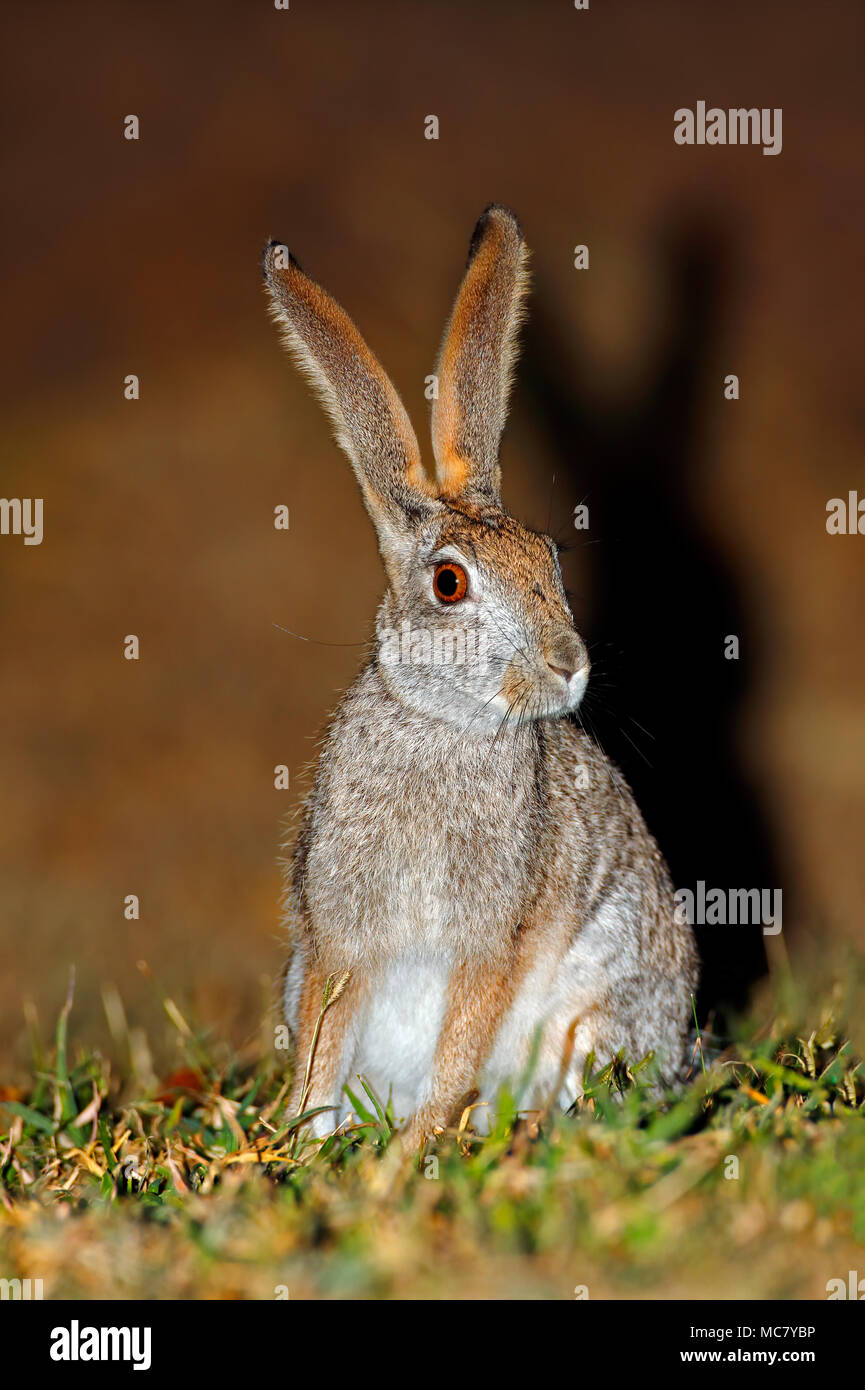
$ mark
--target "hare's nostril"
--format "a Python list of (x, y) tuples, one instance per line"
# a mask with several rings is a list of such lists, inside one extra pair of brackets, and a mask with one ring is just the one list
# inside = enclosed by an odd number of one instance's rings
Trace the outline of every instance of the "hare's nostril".
[(544, 655), (548, 668), (569, 684), (574, 677), (581, 673), (588, 674), (588, 658), (584, 644), (575, 632), (565, 632), (559, 634), (546, 648)]
[(568, 683), (572, 677), (576, 672), (577, 667), (571, 668), (561, 666), (548, 662), (547, 665), (554, 673), (560, 676)]

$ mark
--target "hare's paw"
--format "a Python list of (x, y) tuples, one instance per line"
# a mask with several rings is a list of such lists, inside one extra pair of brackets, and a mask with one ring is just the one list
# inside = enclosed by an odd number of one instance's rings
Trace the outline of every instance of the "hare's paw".
[(444, 1126), (434, 1118), (430, 1111), (422, 1110), (413, 1115), (398, 1134), (398, 1141), (405, 1157), (420, 1164), (428, 1146), (437, 1135), (444, 1132)]

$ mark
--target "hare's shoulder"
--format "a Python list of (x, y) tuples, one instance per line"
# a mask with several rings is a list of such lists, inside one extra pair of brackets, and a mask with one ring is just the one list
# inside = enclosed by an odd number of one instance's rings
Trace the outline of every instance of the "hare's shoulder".
[(572, 718), (563, 718), (544, 723), (545, 760), (551, 797), (574, 807), (581, 815), (591, 817), (599, 813), (606, 813), (618, 819), (622, 817), (630, 821), (639, 814), (629, 786), (622, 772), (604, 752), (600, 745)]
[(647, 892), (653, 901), (668, 897), (667, 873), (661, 853), (644, 820), (624, 775), (587, 733), (571, 720), (558, 720), (545, 730), (546, 770), (554, 878), (571, 870), (589, 892), (584, 907), (590, 909), (596, 898), (626, 884), (628, 895)]

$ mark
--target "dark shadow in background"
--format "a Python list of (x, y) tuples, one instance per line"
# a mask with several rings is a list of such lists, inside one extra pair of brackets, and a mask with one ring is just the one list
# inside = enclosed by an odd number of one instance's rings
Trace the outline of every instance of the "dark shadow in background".
[[(675, 887), (774, 888), (779, 886), (771, 838), (737, 751), (738, 722), (758, 653), (736, 581), (703, 528), (693, 498), (699, 494), (697, 409), (708, 391), (721, 391), (721, 379), (705, 380), (710, 357), (715, 361), (731, 264), (730, 247), (716, 229), (689, 215), (662, 234), (659, 265), (669, 281), (670, 331), (644, 394), (603, 406), (587, 396), (578, 347), (563, 337), (561, 322), (536, 280), (520, 372), (520, 392), (537, 428), (547, 433), (557, 472), (555, 495), (572, 507), (584, 499), (590, 510), (590, 530), (570, 534), (591, 570), (595, 597), (586, 632), (594, 673), (580, 715), (624, 774), (669, 864)], [(697, 931), (702, 964), (699, 1016), (744, 1004), (750, 985), (766, 970), (764, 942), (760, 927), (703, 927)], [(730, 633), (740, 638), (740, 660), (724, 658), (724, 639)]]

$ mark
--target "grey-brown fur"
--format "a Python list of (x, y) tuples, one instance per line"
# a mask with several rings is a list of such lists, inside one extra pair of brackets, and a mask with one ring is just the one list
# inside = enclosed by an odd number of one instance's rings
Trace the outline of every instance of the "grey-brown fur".
[[(482, 217), (440, 357), (444, 406), (433, 423), (438, 484), (430, 483), (398, 395), (344, 313), (296, 267), (265, 270), (274, 310), (291, 347), (322, 393), (360, 481), (377, 532), (389, 583), (377, 619), (378, 649), (344, 698), (327, 732), (287, 882), (290, 956), (285, 978), (285, 1012), (298, 1048), (294, 1103), (333, 1108), (312, 1127), (326, 1134), (345, 1110), (341, 1087), (358, 1071), (393, 1099), (413, 1145), (444, 1124), (476, 1083), (490, 1103), (500, 1082), (517, 1080), (537, 1035), (542, 1038), (528, 1105), (567, 1104), (578, 1094), (586, 1056), (593, 1051), (599, 1064), (622, 1049), (635, 1060), (653, 1051), (671, 1080), (683, 1067), (697, 965), (691, 929), (675, 920), (668, 870), (620, 775), (573, 720), (588, 677), (588, 659), (567, 605), (554, 544), (506, 515), (498, 493), (498, 450), (525, 282), (523, 240), (512, 214), (493, 206)], [(393, 660), (394, 637), (408, 632), (483, 644), (483, 658), (470, 662)], [(432, 588), (437, 565), (460, 569), (467, 578), (466, 598), (449, 606)], [(302, 1086), (328, 976), (349, 978), (321, 1021), (306, 1095)], [(492, 402), (489, 426), (479, 424), (473, 402)]]

